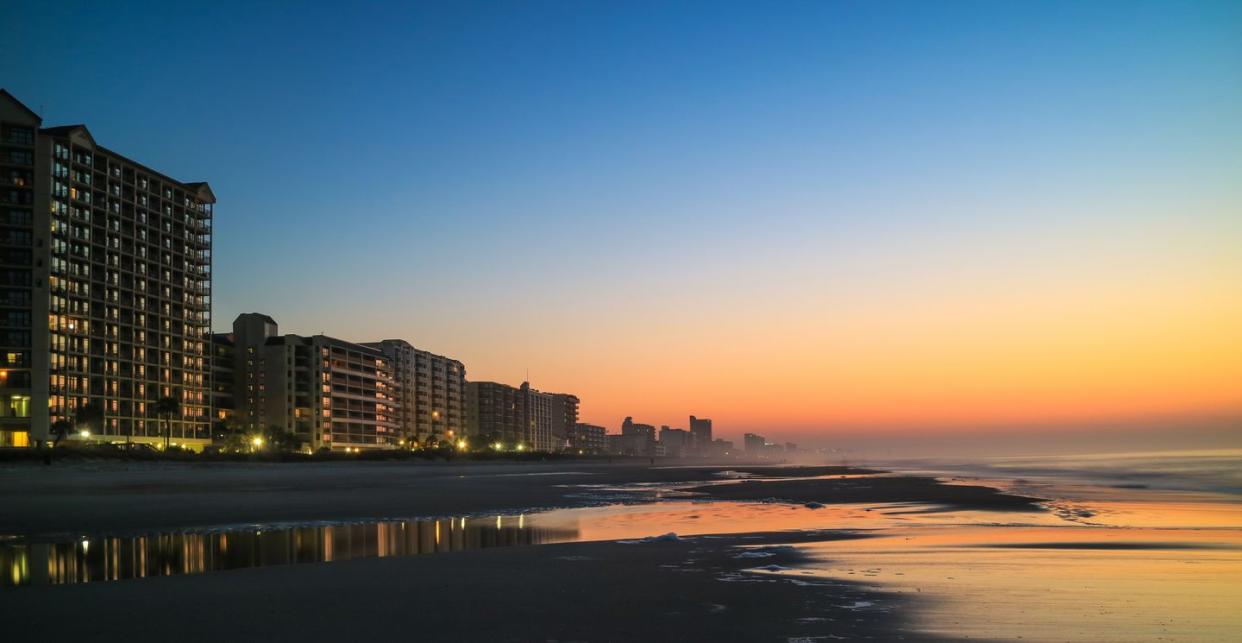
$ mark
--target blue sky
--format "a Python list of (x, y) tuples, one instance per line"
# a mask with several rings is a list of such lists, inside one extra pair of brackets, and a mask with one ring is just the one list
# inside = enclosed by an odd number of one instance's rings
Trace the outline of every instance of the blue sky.
[[(587, 375), (584, 363), (616, 373), (642, 373), (641, 364), (692, 379), (706, 376), (684, 364), (720, 349), (693, 331), (741, 311), (763, 306), (776, 330), (798, 323), (781, 312), (796, 310), (829, 327), (835, 311), (887, 305), (900, 312), (924, 294), (949, 302), (1029, 278), (1052, 284), (1088, 281), (1107, 291), (1138, 265), (1159, 265), (1195, 280), (1205, 271), (1242, 274), (1229, 248), (1242, 241), (1242, 2), (370, 3), (59, 3), (10, 1), (0, 6), (0, 85), (42, 112), (48, 124), (86, 122), (100, 142), (185, 181), (208, 180), (217, 193), (215, 319), (222, 330), (238, 311), (268, 311), (292, 332), (323, 332), (359, 340), (395, 335), (462, 359), (475, 377), (518, 382), (528, 367), (549, 388), (586, 387), (610, 417), (624, 407), (674, 422), (663, 405), (644, 406), (645, 389), (621, 387)], [(679, 394), (707, 407), (717, 400), (688, 388)]]

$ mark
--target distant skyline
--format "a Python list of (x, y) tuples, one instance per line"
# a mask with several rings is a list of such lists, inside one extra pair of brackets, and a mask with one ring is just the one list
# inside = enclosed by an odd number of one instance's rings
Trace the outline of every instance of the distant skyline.
[(239, 312), (268, 312), (286, 332), (330, 335), (357, 341), (397, 338), (465, 362), (469, 379), (519, 383), (580, 396), (582, 420), (617, 430), (623, 417), (685, 428), (689, 414), (713, 418), (716, 433), (738, 438), (747, 431), (807, 444), (904, 436), (1056, 432), (1085, 444), (1132, 432), (1155, 444), (1203, 434), (1202, 443), (1238, 444), (1242, 403), (1242, 2), (949, 3), (550, 3), (322, 4), (298, 10), (273, 4), (28, 2), (0, 3), (0, 83), (52, 125), (85, 122), (98, 141), (185, 181), (209, 181), (216, 195), (214, 328), (225, 331)]

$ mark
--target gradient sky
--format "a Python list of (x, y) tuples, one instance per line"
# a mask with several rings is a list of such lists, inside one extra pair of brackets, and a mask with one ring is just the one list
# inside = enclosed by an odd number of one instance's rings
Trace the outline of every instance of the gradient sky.
[(760, 430), (774, 438), (826, 443), (840, 436), (1055, 429), (1071, 436), (1120, 427), (1177, 431), (1212, 426), (1236, 438), (1242, 416), (1242, 2), (429, 3), (403, 7), (354, 1), (293, 10), (291, 3), (0, 2), (0, 83), (54, 124), (86, 122), (98, 141), (185, 181), (209, 180), (216, 194), (214, 326), (225, 330), (239, 311), (267, 311), (288, 331), (366, 340), (395, 336), (466, 362), (469, 378), (520, 383), (528, 370), (536, 388), (578, 393), (584, 420), (616, 428), (623, 417), (684, 427), (688, 413), (714, 417), (718, 434)]

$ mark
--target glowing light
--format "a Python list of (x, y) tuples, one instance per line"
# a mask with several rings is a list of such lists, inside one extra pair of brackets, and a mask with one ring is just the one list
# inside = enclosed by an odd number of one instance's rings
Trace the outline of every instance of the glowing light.
[(254, 436), (251, 441), (253, 447), (257, 449), (262, 447), (264, 443), (264, 439), (260, 436)]
[(467, 446), (467, 441), (463, 439), (464, 440), (459, 440), (457, 443), (457, 448), (460, 450), (466, 450)]
[(524, 445), (519, 443), (518, 445), (517, 443), (516, 450), (519, 451), (523, 451), (525, 447), (524, 446)]
[(494, 449), (498, 450), (498, 451), (503, 449), (503, 444), (499, 442), (497, 442), (493, 444)]
[(91, 434), (89, 430), (84, 429), (79, 432), (80, 437), (84, 439), (89, 438)]

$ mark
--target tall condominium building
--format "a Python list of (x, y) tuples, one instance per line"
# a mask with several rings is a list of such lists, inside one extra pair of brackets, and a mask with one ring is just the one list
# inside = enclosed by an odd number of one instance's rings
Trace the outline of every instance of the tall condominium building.
[(235, 415), (236, 404), (234, 397), (237, 386), (235, 366), (236, 362), (235, 342), (232, 333), (212, 333), (210, 345), (211, 393), (211, 406), (213, 414), (212, 423), (213, 438), (223, 437), (225, 432), (236, 428)]
[(310, 336), (278, 335), (278, 324), (268, 315), (250, 313), (237, 316), (233, 329), (235, 418), (243, 429), (279, 428), (293, 433), (311, 450), (377, 449), (398, 448), (401, 444), (399, 393), (389, 360), (379, 349), (321, 335)]
[(528, 441), (524, 422), (525, 405), (522, 399), (522, 393), (518, 388), (495, 382), (468, 382), (466, 387), (467, 395), (467, 433), (470, 440), (477, 440), (486, 445), (498, 444), (505, 449), (512, 449), (523, 443)]
[(570, 448), (570, 435), (578, 421), (580, 399), (573, 394), (549, 393), (550, 427), (550, 438), (551, 450), (562, 450)]
[(547, 452), (557, 450), (552, 439), (552, 395), (540, 392), (532, 388), (528, 382), (523, 382), (520, 389), (523, 408), (523, 419), (526, 436), (525, 440), (533, 450)]
[[(493, 382), (468, 382), (467, 387), (467, 399), (468, 435), (484, 444), (501, 444), (504, 449), (521, 448), (542, 451), (556, 451), (566, 447), (570, 425), (576, 424), (578, 398), (572, 395), (544, 393), (534, 389), (525, 381), (519, 388)], [(565, 422), (571, 415), (574, 421), (565, 428), (564, 438), (558, 443), (553, 437), (553, 425)]]
[(689, 418), (689, 428), (691, 435), (692, 450), (701, 455), (708, 455), (713, 441), (712, 430), (712, 423), (711, 419), (705, 418), (701, 418), (691, 415)]
[[(4, 90), (0, 90), (0, 281), (0, 445), (25, 445), (48, 438), (55, 422), (80, 420), (86, 405), (102, 411), (102, 419), (91, 420), (92, 439), (159, 442), (165, 425), (173, 442), (196, 448), (210, 440), (210, 372), (207, 353), (211, 305), (211, 224), (215, 198), (207, 183), (183, 183), (98, 144), (84, 125), (43, 128), (41, 118)], [(164, 397), (177, 401), (176, 410), (160, 411)]]
[(746, 433), (744, 436), (744, 447), (746, 452), (753, 454), (762, 453), (765, 449), (767, 442), (764, 436), (752, 433)]
[(598, 454), (606, 452), (606, 428), (601, 426), (582, 423), (578, 423), (571, 429), (569, 438), (570, 448), (587, 453)]
[(404, 340), (390, 339), (363, 345), (380, 350), (391, 363), (399, 392), (400, 409), (398, 419), (402, 435), (405, 439), (418, 443), (455, 441), (467, 434), (465, 366), (460, 361), (415, 348)]

